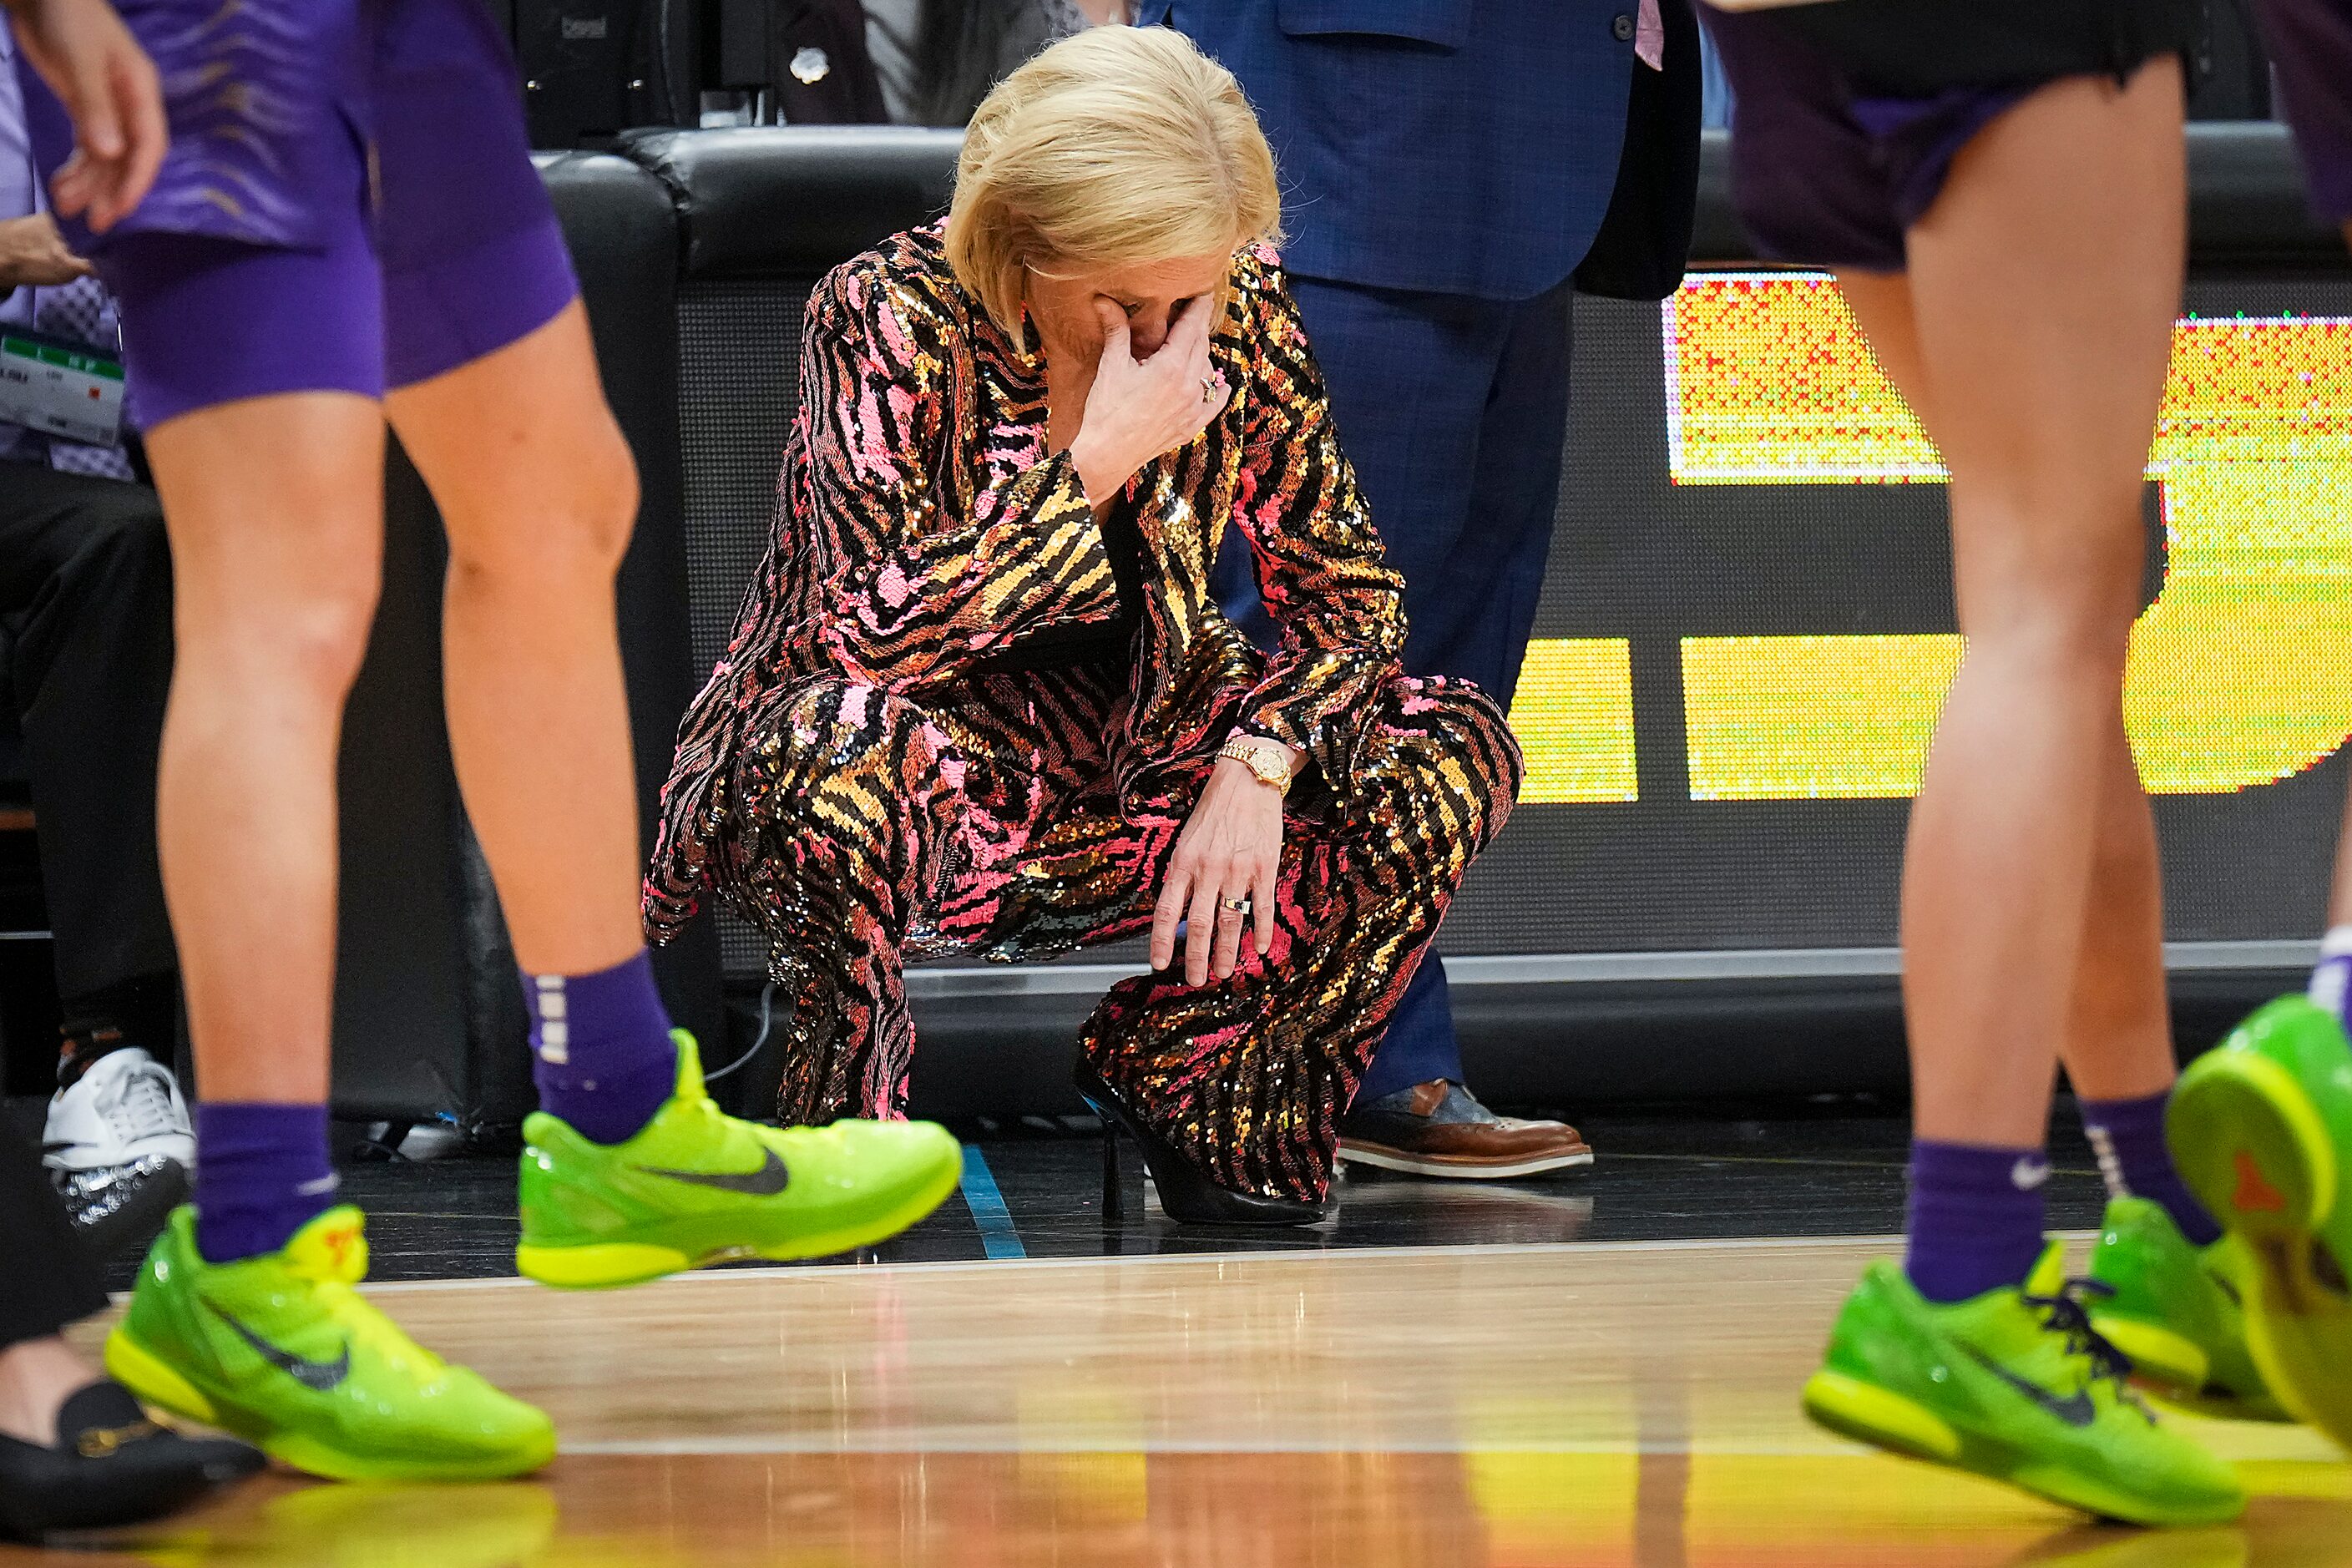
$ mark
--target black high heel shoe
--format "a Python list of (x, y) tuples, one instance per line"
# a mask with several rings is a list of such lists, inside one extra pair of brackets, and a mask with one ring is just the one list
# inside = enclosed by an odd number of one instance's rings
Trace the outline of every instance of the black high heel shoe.
[(1106, 1143), (1106, 1214), (1116, 1212), (1116, 1139), (1122, 1131), (1138, 1144), (1164, 1213), (1180, 1224), (1211, 1226), (1297, 1226), (1318, 1223), (1325, 1217), (1323, 1206), (1297, 1200), (1239, 1192), (1219, 1185), (1133, 1114), (1091, 1065), (1081, 1058), (1074, 1071), (1074, 1080), (1082, 1097), (1103, 1122)]

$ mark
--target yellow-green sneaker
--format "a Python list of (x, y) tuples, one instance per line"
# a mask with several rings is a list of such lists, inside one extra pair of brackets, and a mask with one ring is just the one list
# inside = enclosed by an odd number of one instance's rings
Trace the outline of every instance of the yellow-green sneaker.
[(555, 1433), (546, 1415), (422, 1348), (353, 1289), (366, 1275), (367, 1249), (360, 1210), (341, 1205), (311, 1219), (279, 1251), (219, 1265), (204, 1260), (195, 1244), (194, 1208), (176, 1208), (147, 1256), (123, 1318), (105, 1343), (106, 1369), (141, 1399), (175, 1414), (226, 1429), (293, 1468), (334, 1479), (455, 1480), (512, 1478), (538, 1469), (554, 1455)]
[(678, 1030), (677, 1090), (642, 1130), (619, 1144), (598, 1144), (545, 1111), (526, 1118), (520, 1186), (522, 1233), (516, 1258), (520, 1273), (553, 1287), (600, 1288), (635, 1283), (715, 1261), (752, 1258), (782, 1260), (835, 1254), (886, 1240), (928, 1215), (959, 1186), (961, 1147), (948, 1131), (933, 1123), (844, 1121), (821, 1129), (766, 1127), (722, 1114), (705, 1091), (694, 1039)]
[(2053, 1243), (2022, 1289), (2008, 1286), (1955, 1304), (1931, 1304), (1920, 1297), (1898, 1266), (1885, 1259), (1870, 1265), (1836, 1321), (1822, 1367), (1805, 1384), (1802, 1405), (1810, 1417), (1835, 1433), (1895, 1452), (1995, 1479), (2090, 1513), (2143, 1525), (2193, 1525), (2226, 1522), (2241, 1513), (2245, 1496), (2231, 1468), (2162, 1422), (2126, 1384), (2127, 1363), (2090, 1328), (2078, 1289), (2063, 1279), (2063, 1250)]
[(2243, 1281), (2248, 1342), (2270, 1388), (2289, 1411), (2352, 1447), (2352, 1199), (2343, 1192), (2352, 1152), (2352, 1049), (2336, 1016), (2299, 995), (2271, 1002), (2185, 1071), (2168, 1109), (2168, 1138), (2183, 1178), (2226, 1231), (2223, 1245), (2233, 1252), (2232, 1274)]
[(2242, 1302), (2245, 1286), (2235, 1277), (2235, 1251), (2224, 1238), (2201, 1248), (2189, 1242), (2160, 1203), (2123, 1195), (2110, 1200), (2092, 1257), (2090, 1278), (2106, 1290), (2088, 1304), (2093, 1327), (2131, 1361), (2137, 1380), (2168, 1403), (2209, 1416), (2276, 1422), (2294, 1420), (2272, 1394), (2248, 1347)]

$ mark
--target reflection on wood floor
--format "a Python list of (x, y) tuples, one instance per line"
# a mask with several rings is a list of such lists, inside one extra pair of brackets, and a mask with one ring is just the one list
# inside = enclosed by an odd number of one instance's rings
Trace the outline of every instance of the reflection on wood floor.
[(2198, 1433), (2243, 1466), (2259, 1498), (2240, 1528), (2162, 1535), (2095, 1527), (1998, 1487), (1860, 1452), (1809, 1428), (1792, 1403), (1838, 1299), (1878, 1244), (1843, 1241), (1454, 1249), (721, 1272), (614, 1295), (562, 1296), (517, 1283), (397, 1287), (382, 1298), (422, 1338), (551, 1409), (564, 1435), (564, 1455), (534, 1483), (461, 1488), (329, 1487), (271, 1477), (201, 1514), (48, 1561), (77, 1563), (410, 1565), (632, 1564), (1255, 1565), (1757, 1565), (1760, 1568), (2066, 1563), (2112, 1568), (2352, 1564), (2352, 1466), (2305, 1431), (2198, 1423)]

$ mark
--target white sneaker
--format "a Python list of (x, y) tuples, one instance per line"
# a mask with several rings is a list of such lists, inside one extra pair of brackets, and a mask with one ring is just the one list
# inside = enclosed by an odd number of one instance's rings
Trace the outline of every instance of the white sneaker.
[(99, 1058), (70, 1088), (58, 1090), (50, 1102), (44, 1131), (43, 1162), (77, 1228), (102, 1250), (111, 1251), (139, 1232), (143, 1241), (171, 1208), (185, 1198), (194, 1161), (194, 1143), (188, 1110), (171, 1072), (139, 1047), (121, 1047)]

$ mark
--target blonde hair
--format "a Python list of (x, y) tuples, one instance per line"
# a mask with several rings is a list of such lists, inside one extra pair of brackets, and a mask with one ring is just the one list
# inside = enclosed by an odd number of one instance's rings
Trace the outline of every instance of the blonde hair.
[(1046, 48), (1001, 82), (977, 110), (966, 132), (945, 233), (947, 256), (958, 278), (1008, 334), (1020, 341), (1025, 268), (1090, 270), (1234, 250), (1255, 240), (1280, 243), (1280, 203), (1273, 156), (1254, 113), (1232, 74), (1171, 28), (1107, 26), (1086, 29)]

